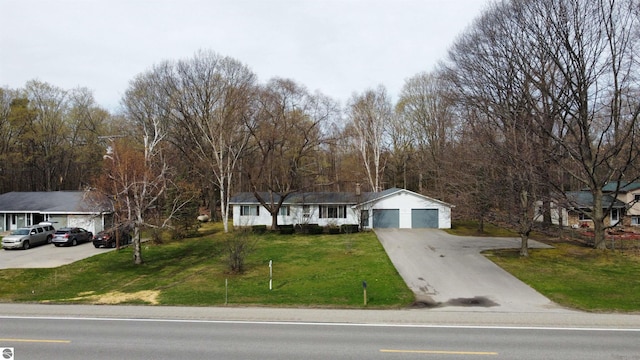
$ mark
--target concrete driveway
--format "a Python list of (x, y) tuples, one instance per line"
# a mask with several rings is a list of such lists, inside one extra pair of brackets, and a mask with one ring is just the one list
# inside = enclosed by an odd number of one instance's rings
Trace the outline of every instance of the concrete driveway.
[[(562, 308), (493, 263), (480, 253), (486, 249), (520, 248), (520, 238), (510, 238), (463, 237), (451, 235), (441, 230), (433, 229), (376, 229), (376, 234), (400, 274), (416, 296), (416, 305), (450, 311), (462, 310), (512, 312), (547, 312), (552, 311), (563, 312), (570, 311)], [(529, 244), (530, 248), (541, 248), (550, 246), (530, 240)]]
[(114, 249), (95, 248), (92, 243), (82, 243), (77, 246), (65, 247), (56, 247), (51, 244), (43, 245), (31, 248), (27, 250), (0, 250), (0, 269), (21, 268), (52, 268), (72, 263), (85, 258), (112, 250)]

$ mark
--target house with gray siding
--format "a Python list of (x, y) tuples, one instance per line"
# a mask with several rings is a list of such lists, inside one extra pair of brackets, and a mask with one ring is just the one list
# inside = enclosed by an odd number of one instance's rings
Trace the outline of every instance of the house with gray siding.
[(50, 192), (10, 192), (0, 195), (0, 233), (10, 231), (42, 222), (51, 222), (55, 228), (68, 227), (81, 227), (96, 233), (102, 230), (111, 223), (113, 209), (110, 201), (105, 196), (94, 191), (52, 191)]

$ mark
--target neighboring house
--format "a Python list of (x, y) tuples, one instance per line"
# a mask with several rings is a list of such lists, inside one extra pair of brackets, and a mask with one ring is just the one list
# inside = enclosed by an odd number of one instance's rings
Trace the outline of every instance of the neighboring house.
[[(620, 184), (617, 197), (617, 200), (625, 204), (623, 211), (624, 212), (619, 214), (619, 219), (621, 219), (624, 226), (640, 226), (640, 182), (625, 182)], [(604, 187), (603, 191), (607, 193), (611, 193), (615, 192), (618, 182), (611, 182)]]
[[(626, 226), (640, 226), (640, 183), (635, 182), (631, 183), (624, 183), (612, 182), (607, 184), (603, 188), (603, 208), (606, 213), (606, 217), (604, 223), (605, 226), (614, 226), (619, 224)], [(593, 194), (588, 190), (577, 191), (567, 192), (566, 195), (565, 205), (561, 207), (557, 207), (555, 203), (552, 206), (552, 219), (554, 224), (558, 224), (559, 214), (562, 214), (563, 226), (580, 227), (593, 227), (593, 223), (589, 214), (593, 208)], [(542, 217), (540, 208), (539, 207), (537, 220), (541, 221)], [(617, 197), (613, 196), (618, 188)]]
[(10, 231), (22, 227), (28, 226), (42, 222), (51, 222), (55, 228), (68, 227), (81, 227), (96, 233), (104, 229), (111, 221), (113, 212), (111, 204), (107, 198), (93, 191), (53, 191), (51, 192), (11, 192), (0, 195), (0, 232)]
[[(566, 193), (566, 197), (569, 203), (566, 209), (566, 216), (569, 227), (593, 227), (593, 222), (589, 214), (593, 208), (593, 194), (589, 191), (575, 191)], [(603, 195), (602, 204), (603, 209), (606, 215), (604, 222), (604, 226), (614, 226), (619, 223), (626, 207), (625, 203), (616, 199), (610, 195)]]
[[(337, 226), (345, 224), (358, 224), (364, 229), (377, 228), (451, 228), (451, 210), (453, 206), (447, 203), (403, 189), (394, 188), (379, 192), (366, 192), (362, 193), (328, 192), (294, 193), (288, 196), (283, 203), (278, 216), (278, 225), (292, 225), (315, 224), (322, 226)], [(259, 225), (271, 226), (272, 222), (271, 214), (258, 202), (253, 193), (238, 193), (229, 200), (233, 210), (233, 222), (236, 227)], [(260, 194), (265, 199), (270, 199), (269, 194)], [(274, 203), (278, 202), (279, 198), (275, 194)]]

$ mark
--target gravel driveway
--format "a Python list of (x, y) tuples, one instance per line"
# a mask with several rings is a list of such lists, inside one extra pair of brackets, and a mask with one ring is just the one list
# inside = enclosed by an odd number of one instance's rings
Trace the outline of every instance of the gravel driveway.
[[(382, 229), (374, 231), (400, 274), (416, 296), (416, 305), (442, 310), (487, 311), (509, 312), (568, 311), (562, 308), (493, 263), (480, 253), (486, 249), (520, 248), (520, 238), (510, 238), (463, 237), (451, 235), (441, 230), (433, 229)], [(530, 248), (550, 247), (530, 239), (529, 244)]]

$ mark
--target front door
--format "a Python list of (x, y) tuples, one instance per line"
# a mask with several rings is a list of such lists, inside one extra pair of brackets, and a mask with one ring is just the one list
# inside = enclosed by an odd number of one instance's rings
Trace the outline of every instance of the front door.
[(614, 208), (615, 209), (611, 209), (610, 218), (611, 226), (614, 226), (618, 224), (620, 220), (620, 209)]
[(18, 227), (18, 215), (16, 214), (11, 214), (10, 217), (10, 221), (9, 230), (16, 230)]

